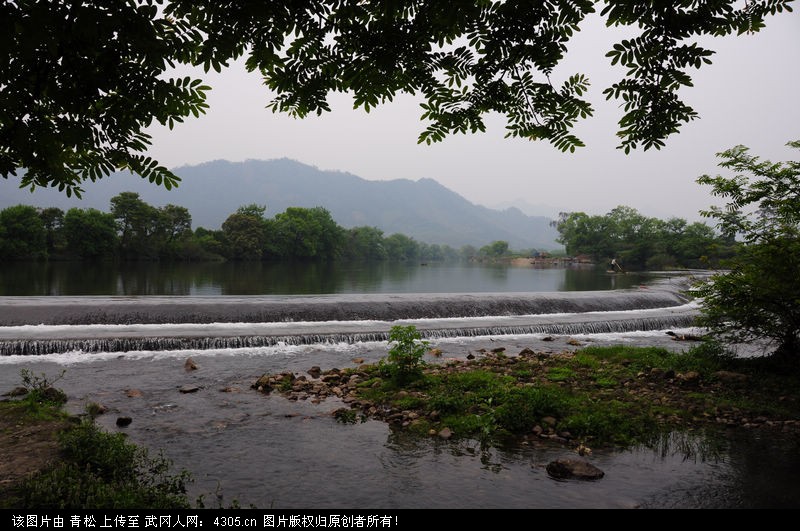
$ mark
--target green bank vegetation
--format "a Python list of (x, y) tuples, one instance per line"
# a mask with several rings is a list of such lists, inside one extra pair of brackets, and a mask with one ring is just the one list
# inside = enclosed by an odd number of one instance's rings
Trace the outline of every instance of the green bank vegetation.
[(186, 486), (192, 480), (187, 470), (174, 472), (171, 461), (161, 454), (153, 456), (144, 448), (128, 442), (122, 433), (110, 434), (95, 425), (93, 413), (98, 413), (97, 404), (88, 404), (86, 415), (79, 417), (66, 415), (62, 407), (67, 400), (66, 395), (54, 386), (60, 377), (51, 379), (44, 375), (35, 375), (23, 368), (22, 381), (25, 392), (19, 399), (0, 401), (1, 439), (4, 453), (10, 460), (10, 466), (29, 472), (0, 487), (0, 508), (35, 510), (76, 509), (167, 509), (203, 507), (202, 496), (192, 505), (186, 494)]
[[(574, 353), (537, 353), (527, 349), (510, 356), (503, 349), (483, 353), (472, 360), (425, 364), (420, 356), (412, 363), (391, 360), (391, 355), (376, 365), (347, 370), (343, 381), (355, 377), (356, 384), (347, 388), (352, 392), (354, 413), (338, 415), (343, 421), (376, 416), (420, 434), (438, 435), (445, 428), (455, 436), (481, 439), (490, 442), (547, 438), (563, 444), (624, 447), (653, 444), (671, 431), (733, 426), (771, 426), (800, 431), (799, 373), (769, 358), (740, 359), (732, 356), (714, 342), (706, 341), (682, 353), (652, 347), (584, 347)], [(418, 347), (424, 344), (412, 327), (396, 327), (394, 336), (403, 338), (392, 347), (409, 352), (410, 338), (416, 337)], [(414, 367), (414, 371), (400, 370), (402, 366)]]

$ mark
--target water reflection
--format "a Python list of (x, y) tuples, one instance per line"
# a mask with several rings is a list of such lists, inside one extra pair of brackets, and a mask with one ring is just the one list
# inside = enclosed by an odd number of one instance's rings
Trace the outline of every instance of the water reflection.
[(623, 289), (643, 283), (648, 277), (636, 274), (614, 275), (594, 267), (542, 268), (468, 264), (336, 263), (266, 263), (256, 262), (182, 263), (154, 262), (132, 263), (98, 263), (53, 262), (49, 263), (3, 263), (0, 278), (0, 296), (85, 295), (263, 295), (365, 293), (463, 293), (486, 292), (546, 292)]

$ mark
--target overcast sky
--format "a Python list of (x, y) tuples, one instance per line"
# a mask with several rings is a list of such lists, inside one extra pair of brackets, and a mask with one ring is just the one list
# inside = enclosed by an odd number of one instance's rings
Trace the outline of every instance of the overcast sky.
[(612, 67), (604, 54), (621, 37), (596, 18), (587, 19), (570, 46), (568, 55), (553, 81), (559, 83), (576, 71), (588, 74), (592, 83), (589, 98), (595, 107), (595, 115), (581, 123), (575, 131), (588, 146), (566, 155), (547, 143), (505, 138), (503, 117), (490, 117), (486, 134), (454, 135), (439, 144), (417, 145), (416, 138), (424, 128), (417, 100), (407, 95), (368, 113), (354, 109), (348, 95), (332, 96), (333, 112), (298, 120), (265, 109), (271, 97), (257, 73), (248, 74), (240, 63), (217, 74), (197, 73), (213, 89), (209, 96), (210, 111), (205, 115), (173, 128), (152, 127), (153, 147), (149, 152), (168, 168), (220, 159), (232, 160), (289, 158), (324, 169), (349, 172), (369, 180), (432, 178), (475, 203), (492, 207), (505, 202), (522, 201), (551, 208), (540, 212), (547, 215), (560, 210), (604, 214), (619, 205), (628, 205), (647, 215), (664, 219), (675, 216), (695, 221), (700, 219), (698, 211), (716, 202), (695, 180), (699, 175), (720, 173), (716, 153), (739, 144), (749, 146), (755, 154), (774, 161), (797, 160), (800, 154), (785, 147), (786, 142), (800, 137), (800, 12), (784, 13), (768, 20), (766, 29), (757, 34), (704, 40), (716, 53), (711, 64), (691, 73), (695, 86), (683, 91), (684, 100), (700, 114), (700, 118), (684, 126), (661, 150), (626, 154), (616, 148), (617, 122), (622, 114), (618, 101), (605, 102), (601, 92), (625, 73), (620, 67)]

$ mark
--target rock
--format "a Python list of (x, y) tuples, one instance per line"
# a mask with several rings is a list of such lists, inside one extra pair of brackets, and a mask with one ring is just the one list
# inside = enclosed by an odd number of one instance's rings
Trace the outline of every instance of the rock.
[(359, 358), (353, 358), (351, 361), (357, 365), (360, 365), (364, 363), (364, 358), (363, 358), (357, 357)]
[(194, 360), (190, 357), (191, 358), (187, 358), (186, 363), (185, 361), (184, 367), (186, 371), (191, 371), (196, 370), (199, 368), (198, 367)]
[(131, 424), (132, 422), (132, 418), (130, 417), (125, 416), (123, 417), (118, 417), (116, 420), (116, 425), (119, 427), (125, 427)]
[(200, 390), (200, 387), (195, 385), (185, 385), (179, 388), (179, 392), (184, 394), (193, 393), (194, 393)]
[(565, 479), (596, 480), (604, 477), (604, 472), (587, 461), (575, 458), (563, 458), (550, 462), (546, 467), (547, 473), (552, 477), (556, 479)]
[(542, 341), (546, 341), (549, 342), (554, 341), (554, 338), (551, 336), (546, 336), (542, 338)]
[(712, 376), (718, 380), (724, 383), (730, 383), (734, 384), (739, 383), (745, 383), (749, 380), (749, 376), (747, 375), (731, 371), (720, 370), (722, 371), (713, 372)]
[(688, 371), (685, 373), (678, 373), (677, 378), (682, 382), (688, 384), (696, 384), (700, 379), (700, 374), (696, 371)]
[(672, 331), (667, 331), (666, 334), (672, 336), (673, 340), (682, 341), (701, 341), (705, 339), (701, 336), (694, 335), (690, 334), (678, 334)]
[(142, 392), (140, 390), (136, 389), (129, 389), (127, 390), (126, 391), (126, 396), (131, 398), (140, 397), (142, 396)]
[(497, 347), (492, 349), (491, 348), (491, 352), (496, 353), (502, 353), (507, 349), (504, 347)]
[(435, 357), (441, 357), (443, 353), (444, 352), (440, 349), (438, 348), (434, 348), (429, 351), (429, 354)]
[(95, 417), (103, 414), (108, 412), (109, 408), (107, 406), (93, 402), (91, 402), (86, 405), (86, 411), (90, 416)]
[(573, 346), (582, 346), (582, 343), (581, 343), (577, 340), (573, 338), (572, 338), (568, 340), (567, 339), (567, 344)]
[(554, 426), (557, 422), (555, 418), (551, 416), (546, 416), (541, 419), (542, 423), (547, 425), (548, 426)]
[(221, 392), (225, 392), (227, 393), (240, 392), (240, 388), (232, 386), (227, 386), (218, 390)]
[(306, 372), (313, 378), (319, 378), (319, 377), (321, 373), (321, 368), (318, 366), (313, 366)]
[(591, 455), (592, 454), (592, 450), (588, 447), (583, 444), (581, 444), (576, 448), (576, 452), (581, 456)]
[(536, 353), (531, 349), (527, 347), (524, 347), (519, 353), (520, 356), (533, 355)]
[(452, 431), (448, 428), (446, 427), (444, 428), (438, 432), (438, 436), (441, 438), (446, 440), (451, 438), (453, 434), (452, 435)]
[(532, 434), (536, 436), (538, 436), (542, 434), (544, 430), (543, 429), (540, 425), (535, 425), (532, 429)]
[(16, 387), (10, 391), (3, 394), (2, 396), (7, 396), (12, 397), (23, 396), (27, 394), (28, 393), (28, 389), (24, 387), (20, 386)]
[(268, 394), (273, 390), (272, 386), (270, 382), (270, 375), (266, 373), (260, 377), (250, 388), (256, 389), (260, 392)]
[(470, 353), (465, 357), (470, 360), (476, 359), (475, 358), (475, 356), (471, 353)]

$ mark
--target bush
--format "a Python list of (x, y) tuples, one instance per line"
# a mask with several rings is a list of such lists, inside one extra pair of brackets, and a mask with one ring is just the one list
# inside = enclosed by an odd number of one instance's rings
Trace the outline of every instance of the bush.
[(154, 458), (149, 456), (147, 450), (126, 442), (122, 434), (111, 434), (101, 431), (92, 421), (85, 421), (74, 428), (63, 433), (61, 439), (64, 461), (50, 469), (28, 480), (20, 489), (20, 506), (28, 510), (83, 509), (171, 509), (190, 507), (186, 494), (186, 484), (189, 479), (189, 473), (184, 471), (176, 475), (170, 475), (171, 463), (161, 455)]
[(58, 381), (64, 376), (65, 371), (62, 371), (58, 376), (51, 380), (43, 373), (37, 376), (32, 371), (22, 368), (20, 372), (23, 386), (28, 392), (26, 399), (31, 405), (41, 405), (59, 407), (67, 402), (67, 396), (63, 391), (53, 386)]
[(382, 372), (386, 373), (396, 384), (402, 385), (419, 378), (422, 374), (424, 364), (423, 357), (428, 350), (429, 342), (421, 340), (421, 335), (413, 325), (403, 326), (398, 325), (391, 328), (389, 338), (391, 346), (387, 358), (380, 362)]
[(566, 409), (567, 405), (563, 392), (555, 388), (533, 387), (523, 387), (513, 389), (508, 393), (503, 402), (495, 411), (495, 419), (499, 427), (513, 433), (524, 433), (530, 431), (535, 424), (543, 417), (548, 416), (560, 417)]

